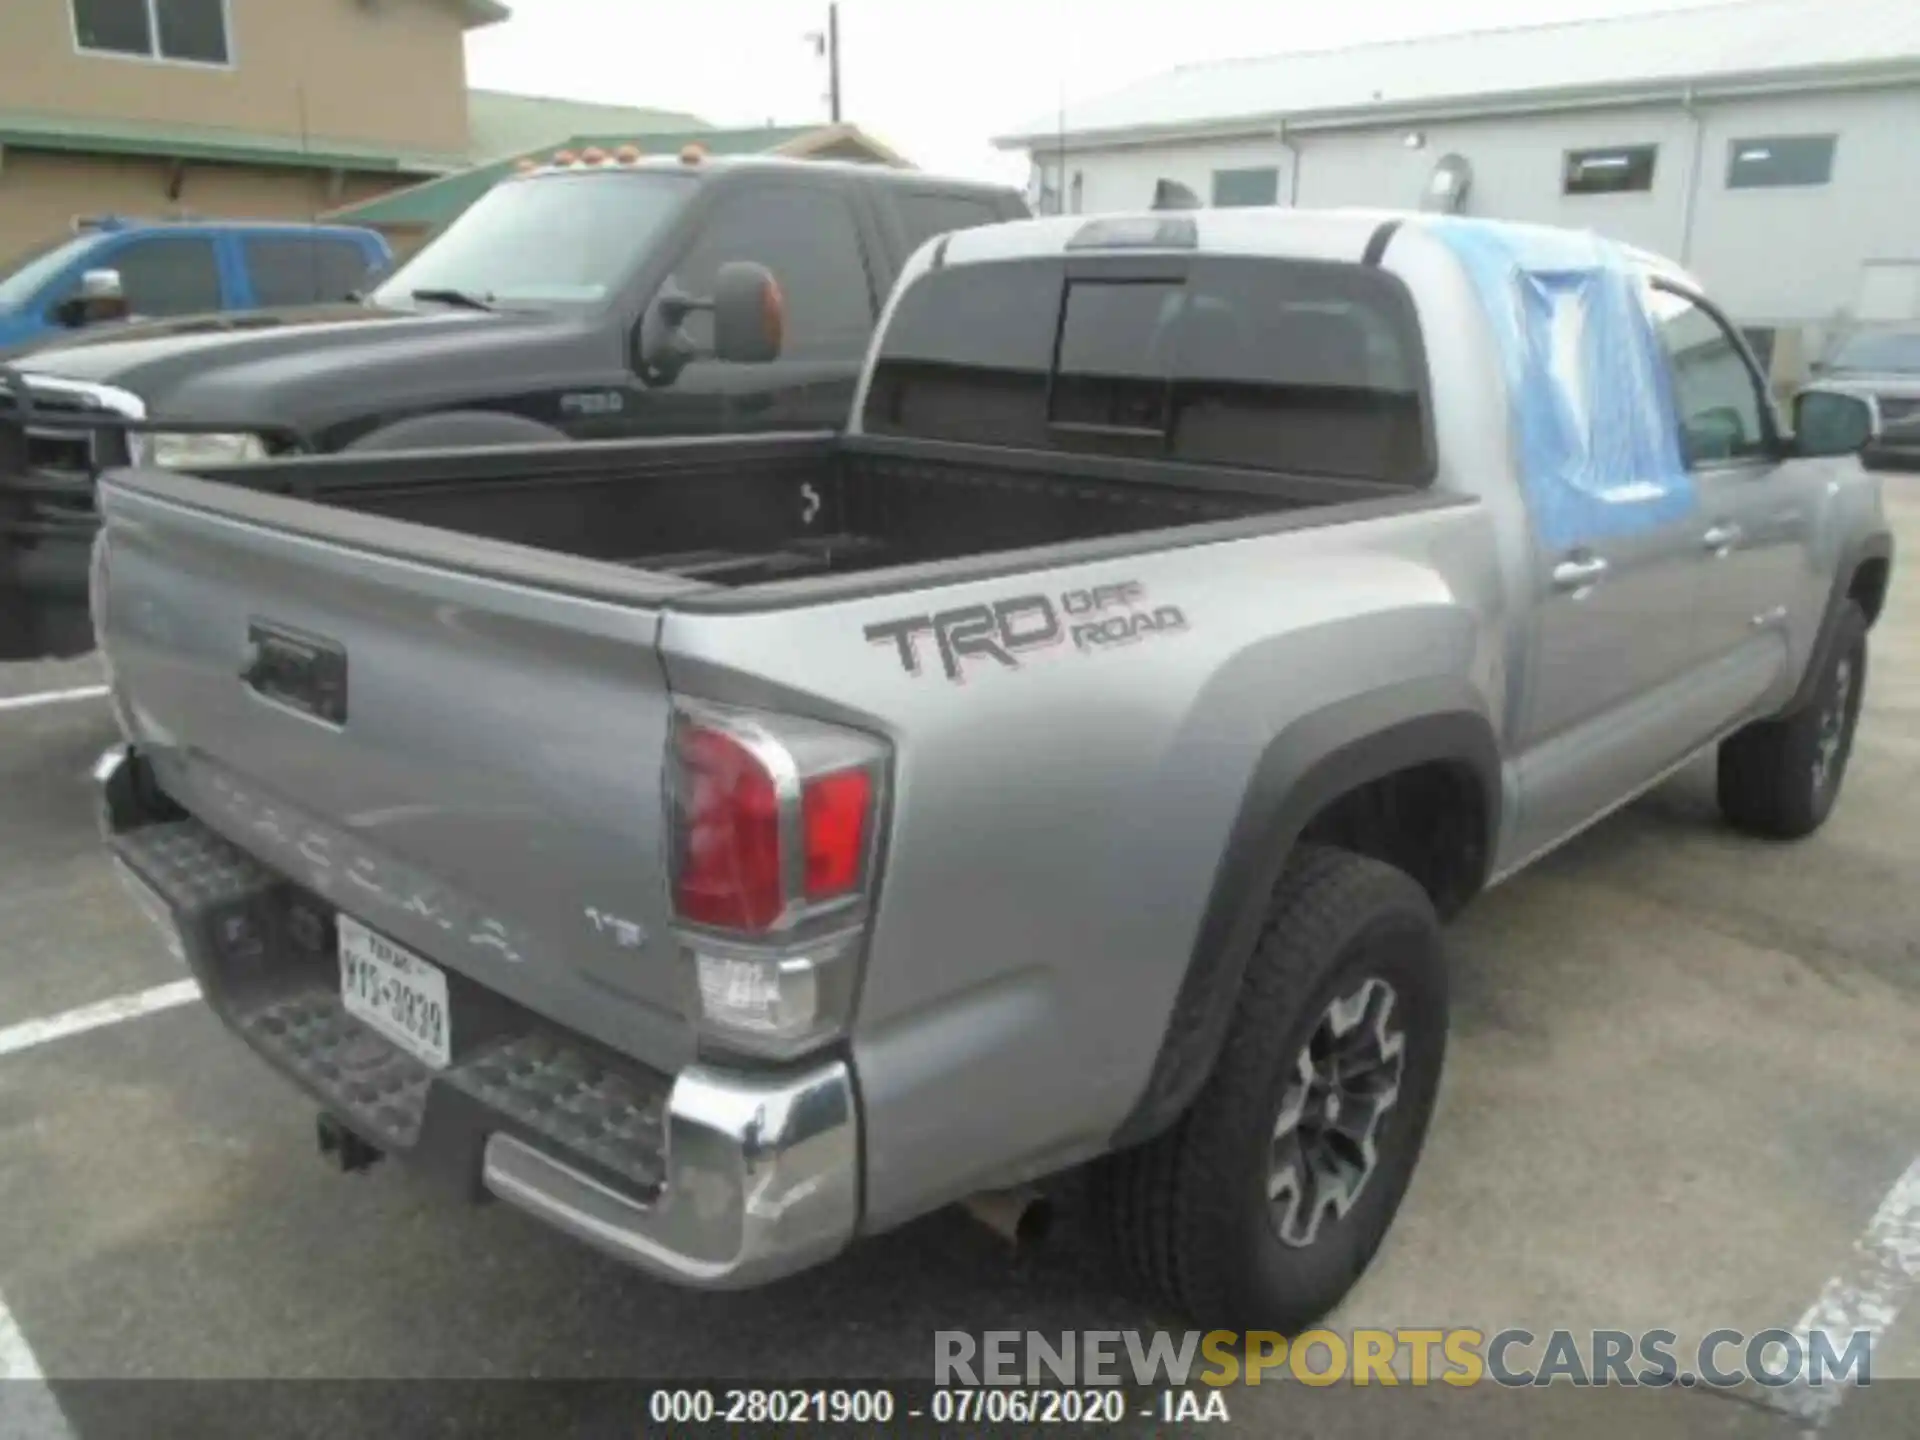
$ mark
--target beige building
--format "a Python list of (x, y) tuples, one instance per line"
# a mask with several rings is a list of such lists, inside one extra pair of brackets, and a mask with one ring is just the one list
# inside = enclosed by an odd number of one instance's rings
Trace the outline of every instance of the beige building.
[(5, 0), (0, 5), (0, 260), (71, 229), (77, 218), (94, 215), (304, 219), (470, 164), (464, 31), (507, 18), (498, 0)]

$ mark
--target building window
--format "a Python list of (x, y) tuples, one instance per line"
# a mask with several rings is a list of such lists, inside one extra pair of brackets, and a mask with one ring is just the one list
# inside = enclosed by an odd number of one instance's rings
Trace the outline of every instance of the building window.
[(1212, 206), (1219, 208), (1274, 205), (1277, 201), (1278, 187), (1278, 169), (1271, 167), (1215, 170), (1212, 175)]
[(1728, 188), (1764, 188), (1790, 186), (1819, 186), (1830, 182), (1836, 141), (1834, 136), (1794, 136), (1735, 140), (1730, 142), (1727, 178)]
[(1060, 185), (1061, 170), (1050, 166), (1044, 161), (1035, 161), (1030, 189), (1035, 214), (1043, 216), (1063, 214), (1064, 199)]
[(232, 61), (226, 0), (71, 0), (77, 46), (83, 51), (183, 63), (225, 66)]
[(1657, 146), (1624, 146), (1566, 152), (1562, 192), (1569, 195), (1645, 192), (1652, 190), (1657, 152)]

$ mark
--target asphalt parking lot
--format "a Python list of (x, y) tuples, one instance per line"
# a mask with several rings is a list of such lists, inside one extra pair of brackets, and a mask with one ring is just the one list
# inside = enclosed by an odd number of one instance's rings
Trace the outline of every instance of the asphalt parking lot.
[[(1904, 1283), (1864, 1249), (1920, 1160), (1920, 588), (1902, 573), (1874, 638), (1865, 713), (1842, 803), (1821, 835), (1792, 847), (1738, 838), (1714, 814), (1710, 767), (1698, 765), (1474, 907), (1451, 932), (1459, 1006), (1448, 1073), (1425, 1160), (1386, 1247), (1333, 1325), (1668, 1329), (1795, 1327), (1819, 1297), (1885, 1323), (1920, 1271), (1920, 1213), (1895, 1215)], [(31, 1364), (60, 1383), (95, 1379), (671, 1377), (910, 1377), (931, 1374), (934, 1330), (1185, 1328), (1123, 1293), (1068, 1216), (1049, 1246), (1022, 1257), (955, 1212), (865, 1244), (823, 1270), (754, 1294), (682, 1293), (622, 1270), (502, 1207), (453, 1208), (394, 1165), (343, 1179), (315, 1159), (312, 1109), (190, 1002), (0, 1055), (0, 1377)], [(86, 770), (115, 732), (99, 698), (7, 707), (4, 701), (98, 683), (91, 660), (0, 669), (0, 1030), (178, 981), (182, 972), (119, 886), (95, 839)], [(1289, 1386), (1234, 1395), (1234, 1418), (1270, 1433), (1435, 1433), (1450, 1397), (1383, 1411), (1375, 1397)], [(1736, 1397), (1672, 1391), (1657, 1413), (1673, 1433), (1791, 1436), (1801, 1424)], [(1917, 1384), (1878, 1386), (1832, 1412), (1827, 1435), (1915, 1434)], [(1920, 1297), (1879, 1336), (1873, 1376), (1920, 1378)], [(1560, 1395), (1556, 1429), (1613, 1433), (1618, 1417)], [(1920, 554), (1920, 484), (1892, 503), (1904, 555)], [(88, 1434), (88, 1402), (78, 1386), (63, 1404), (73, 1432)]]

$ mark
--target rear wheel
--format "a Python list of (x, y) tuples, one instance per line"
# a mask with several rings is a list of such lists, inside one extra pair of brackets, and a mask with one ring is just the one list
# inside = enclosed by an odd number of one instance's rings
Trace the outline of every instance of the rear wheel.
[(1858, 606), (1848, 602), (1839, 620), (1837, 632), (1812, 700), (1795, 713), (1750, 725), (1721, 743), (1718, 758), (1718, 800), (1724, 816), (1738, 828), (1767, 837), (1789, 839), (1807, 836), (1823, 824), (1837, 799), (1850, 755), (1867, 677), (1866, 618)]
[(1169, 1131), (1142, 1146), (1103, 1159), (1090, 1177), (1093, 1197), (1118, 1254), (1135, 1276), (1205, 1324), (1297, 1331), (1331, 1310), (1365, 1269), (1390, 1225), (1418, 1159), (1438, 1085), (1447, 1030), (1447, 988), (1437, 920), (1427, 896), (1409, 876), (1375, 860), (1311, 845), (1296, 852), (1276, 888), (1222, 1053), (1197, 1101)]

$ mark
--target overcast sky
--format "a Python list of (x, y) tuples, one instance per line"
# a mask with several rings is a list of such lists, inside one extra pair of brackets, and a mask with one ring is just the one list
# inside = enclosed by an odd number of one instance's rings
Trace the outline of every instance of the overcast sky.
[[(841, 0), (843, 114), (924, 168), (1024, 181), (1025, 160), (994, 152), (989, 140), (1066, 106), (1104, 93), (1173, 66), (1212, 59), (1325, 48), (1426, 34), (1677, 8), (1704, 0), (1282, 0), (1162, 0), (1158, 3), (1081, 0)], [(827, 0), (511, 0), (513, 19), (468, 36), (469, 80), (475, 86), (686, 111), (717, 124), (802, 123), (826, 118), (827, 69), (804, 37), (826, 25)]]

